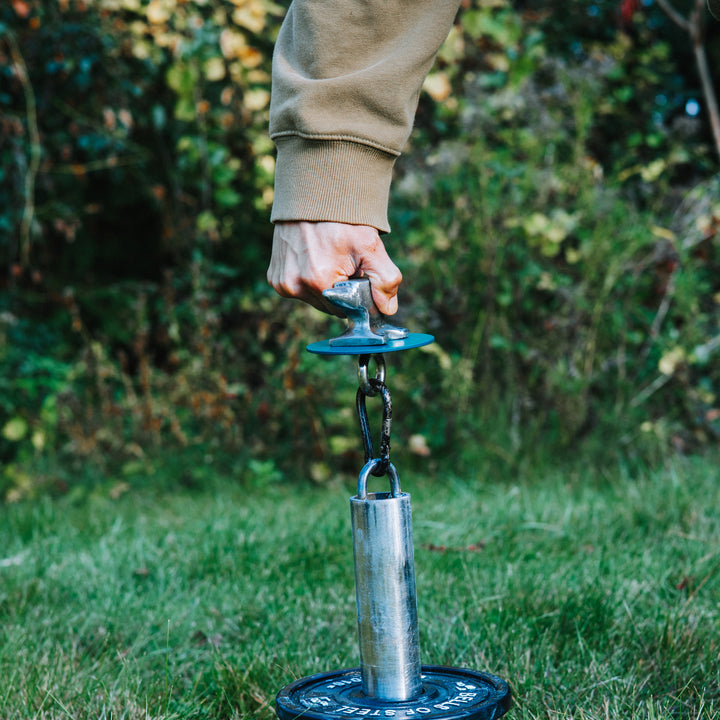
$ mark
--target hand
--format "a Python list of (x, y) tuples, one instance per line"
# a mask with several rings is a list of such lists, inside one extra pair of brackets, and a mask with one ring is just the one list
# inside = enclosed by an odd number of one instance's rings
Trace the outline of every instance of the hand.
[(268, 283), (282, 296), (300, 299), (325, 312), (341, 317), (344, 313), (322, 297), (322, 291), (341, 281), (354, 277), (365, 276), (370, 279), (374, 301), (381, 313), (393, 315), (398, 309), (397, 291), (402, 279), (401, 272), (390, 258), (376, 229), (368, 226), (329, 222), (284, 222), (275, 224), (271, 262), (267, 274)]

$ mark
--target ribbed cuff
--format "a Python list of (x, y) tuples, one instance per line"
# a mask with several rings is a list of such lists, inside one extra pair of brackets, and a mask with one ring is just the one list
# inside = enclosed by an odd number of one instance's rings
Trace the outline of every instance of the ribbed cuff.
[(277, 153), (274, 200), (271, 218), (272, 222), (289, 221), (329, 221), (372, 226), (385, 233), (390, 231), (387, 213), (390, 184), (396, 156), (364, 144), (342, 140), (318, 140), (289, 135), (275, 138)]

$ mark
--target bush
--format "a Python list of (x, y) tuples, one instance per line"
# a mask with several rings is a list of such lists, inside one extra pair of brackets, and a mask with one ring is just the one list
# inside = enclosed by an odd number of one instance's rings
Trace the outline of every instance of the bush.
[[(0, 251), (7, 266), (1, 312), (0, 492), (10, 499), (107, 480), (112, 483), (172, 476), (186, 484), (201, 483), (222, 465), (243, 480), (248, 466), (267, 483), (286, 475), (321, 482), (358, 470), (363, 460), (353, 409), (353, 363), (308, 356), (303, 346), (334, 332), (326, 316), (274, 296), (263, 284), (271, 230), (268, 221), (274, 160), (266, 129), (271, 48), (283, 9), (267, 0), (182, 2), (174, 0), (14, 0), (0, 8), (0, 124)], [(427, 81), (411, 146), (399, 165), (392, 206), (395, 233), (387, 243), (406, 275), (401, 301), (408, 326), (437, 334), (436, 345), (392, 359), (388, 381), (396, 399), (395, 449), (409, 465), (417, 453), (425, 471), (439, 472), (449, 460), (462, 472), (487, 476), (545, 454), (564, 461), (580, 448), (580, 465), (626, 458), (657, 459), (668, 447), (687, 451), (704, 446), (718, 435), (720, 378), (711, 360), (718, 345), (717, 229), (720, 222), (720, 189), (701, 123), (679, 114), (690, 88), (657, 24), (575, 28), (577, 42), (557, 44), (555, 3), (543, 14), (515, 11), (505, 2), (465, 8)]]
[[(407, 247), (403, 269), (410, 282), (412, 312), (439, 338), (445, 365), (445, 416), (460, 414), (459, 422), (478, 438), (503, 413), (502, 427), (513, 427), (513, 453), (539, 442), (563, 455), (591, 433), (600, 455), (610, 455), (610, 448), (645, 456), (654, 447), (696, 448), (717, 436), (719, 378), (709, 364), (719, 319), (717, 237), (720, 202), (718, 180), (700, 181), (693, 149), (668, 126), (659, 125), (638, 145), (634, 135), (615, 135), (613, 142), (629, 149), (626, 158), (613, 148), (599, 158), (596, 147), (611, 125), (626, 128), (625, 107), (616, 94), (617, 80), (639, 72), (646, 80), (635, 87), (637, 95), (656, 95), (663, 80), (659, 63), (653, 77), (645, 71), (668, 53), (661, 48), (631, 56), (622, 37), (572, 63), (546, 55), (541, 33), (519, 33), (517, 15), (493, 15), (492, 38), (510, 37), (514, 55), (506, 51), (491, 68), (482, 65), (448, 79), (463, 88), (462, 96), (447, 92), (436, 115), (453, 130), (452, 137), (405, 158), (398, 188), (394, 225)], [(474, 20), (449, 42), (467, 48), (475, 28), (491, 21)], [(682, 201), (677, 181), (692, 169), (697, 187)]]

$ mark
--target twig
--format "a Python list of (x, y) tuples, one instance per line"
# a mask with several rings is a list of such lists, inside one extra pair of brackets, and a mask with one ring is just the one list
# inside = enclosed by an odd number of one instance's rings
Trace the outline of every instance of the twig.
[(689, 33), (690, 31), (690, 25), (687, 19), (678, 12), (675, 9), (668, 0), (657, 0), (658, 3), (663, 10), (670, 18), (676, 24), (685, 31)]
[(24, 267), (28, 266), (31, 244), (31, 234), (35, 211), (35, 186), (37, 174), (39, 169), (42, 150), (37, 120), (37, 109), (34, 91), (29, 78), (27, 67), (14, 34), (6, 27), (6, 41), (10, 49), (13, 63), (24, 92), (28, 130), (30, 138), (30, 160), (24, 183), (24, 207), (20, 229), (20, 264)]
[(672, 375), (661, 374), (651, 383), (643, 389), (631, 400), (630, 405), (633, 407), (638, 407), (657, 391), (670, 381), (672, 377)]
[(705, 0), (695, 0), (695, 6), (689, 18), (683, 17), (672, 5), (669, 0), (657, 0), (658, 4), (671, 20), (689, 35), (692, 41), (697, 69), (700, 77), (703, 93), (707, 106), (711, 128), (718, 156), (720, 156), (720, 113), (704, 46), (705, 30), (706, 4)]
[(713, 85), (706, 54), (704, 44), (695, 42), (694, 47), (695, 55), (704, 95), (706, 100), (711, 127), (718, 155), (720, 156), (720, 112)]
[(651, 327), (649, 334), (649, 339), (651, 343), (658, 335), (663, 321), (668, 313), (674, 295), (675, 287), (675, 271), (670, 276), (664, 293)]

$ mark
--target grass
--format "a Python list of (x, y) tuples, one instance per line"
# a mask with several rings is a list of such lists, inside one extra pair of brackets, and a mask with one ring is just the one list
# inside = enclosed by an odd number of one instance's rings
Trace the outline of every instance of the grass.
[[(272, 718), (274, 693), (293, 678), (357, 664), (348, 499), (352, 486), (310, 487), (302, 483), (243, 487), (229, 479), (202, 491), (133, 489), (112, 500), (123, 487), (77, 500), (44, 501), (0, 508), (0, 716), (1, 720), (199, 718)], [(412, 493), (423, 662), (485, 669), (511, 681), (516, 702), (509, 718), (586, 719), (720, 718), (720, 487), (717, 466), (709, 460), (675, 461), (666, 468), (635, 477), (620, 469), (608, 477), (544, 468), (486, 486), (480, 478), (421, 478), (401, 475), (404, 488)]]

